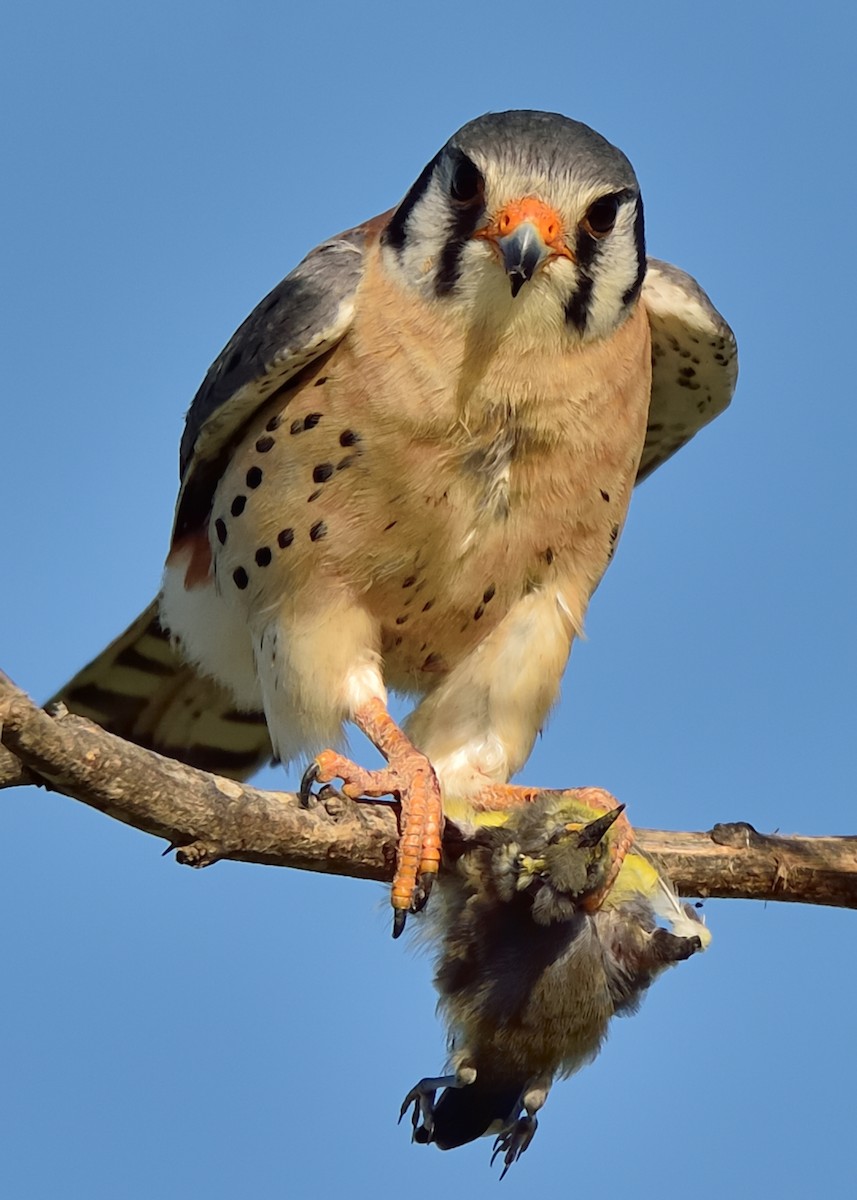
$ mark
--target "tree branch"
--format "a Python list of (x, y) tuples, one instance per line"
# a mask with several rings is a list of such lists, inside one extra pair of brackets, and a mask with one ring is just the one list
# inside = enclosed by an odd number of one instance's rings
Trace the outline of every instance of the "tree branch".
[[(60, 792), (145, 832), (167, 840), (180, 862), (201, 867), (222, 859), (248, 861), (383, 881), (392, 880), (397, 831), (395, 810), (391, 805), (351, 802), (331, 793), (307, 811), (294, 794), (262, 790), (203, 772), (134, 745), (65, 710), (47, 714), (0, 672), (0, 788), (29, 783)], [(761, 835), (746, 823), (718, 825), (707, 833), (636, 830), (638, 845), (653, 856), (683, 895), (788, 901), (857, 908), (857, 837), (814, 837)]]

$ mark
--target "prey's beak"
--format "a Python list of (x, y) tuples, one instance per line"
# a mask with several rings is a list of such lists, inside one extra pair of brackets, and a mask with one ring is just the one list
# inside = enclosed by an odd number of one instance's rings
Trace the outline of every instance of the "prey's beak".
[(516, 297), (524, 284), (532, 279), (537, 270), (549, 259), (560, 256), (572, 259), (572, 255), (565, 243), (561, 219), (553, 208), (533, 196), (506, 205), (492, 222), (474, 235), (490, 240), (498, 249), (511, 284), (512, 297)]
[(625, 809), (625, 805), (621, 804), (617, 808), (606, 813), (586, 825), (580, 833), (578, 839), (578, 847), (595, 847), (607, 833), (609, 829)]

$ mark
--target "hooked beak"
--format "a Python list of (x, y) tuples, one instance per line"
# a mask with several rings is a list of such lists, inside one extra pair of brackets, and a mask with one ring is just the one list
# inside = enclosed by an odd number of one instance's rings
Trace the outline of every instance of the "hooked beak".
[(506, 205), (489, 225), (475, 235), (490, 240), (498, 249), (511, 284), (512, 298), (516, 297), (525, 283), (531, 280), (538, 269), (549, 259), (562, 256), (572, 260), (572, 255), (565, 243), (562, 222), (553, 208), (532, 196)]
[(498, 239), (497, 244), (500, 249), (505, 269), (510, 280), (512, 297), (516, 297), (523, 285), (530, 280), (549, 252), (535, 225), (530, 222), (522, 222), (514, 232)]

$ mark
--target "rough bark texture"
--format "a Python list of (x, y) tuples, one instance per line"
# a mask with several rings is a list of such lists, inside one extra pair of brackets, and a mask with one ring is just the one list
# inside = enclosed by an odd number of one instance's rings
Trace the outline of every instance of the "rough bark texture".
[[(385, 881), (391, 880), (395, 855), (396, 815), (392, 805), (349, 802), (331, 794), (308, 810), (301, 806), (295, 794), (262, 790), (203, 772), (118, 739), (87, 720), (64, 711), (47, 714), (0, 672), (0, 786), (37, 785), (65, 794), (143, 831), (167, 840), (181, 863), (201, 867), (225, 858)], [(638, 844), (656, 859), (683, 895), (788, 901), (857, 908), (857, 837), (816, 837), (761, 835), (747, 823), (717, 825), (709, 832), (670, 832), (636, 829)]]

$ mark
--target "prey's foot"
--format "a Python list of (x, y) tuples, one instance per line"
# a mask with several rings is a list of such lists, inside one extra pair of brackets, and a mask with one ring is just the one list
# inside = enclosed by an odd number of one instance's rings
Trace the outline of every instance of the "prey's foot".
[(341, 792), (352, 799), (376, 799), (386, 796), (394, 796), (400, 803), (400, 823), (396, 866), (391, 896), (394, 913), (393, 936), (398, 937), (404, 929), (407, 912), (419, 912), (426, 904), (440, 864), (443, 815), (440, 787), (430, 761), (417, 750), (388, 714), (380, 700), (373, 700), (354, 714), (354, 721), (387, 758), (387, 766), (379, 770), (365, 770), (334, 751), (325, 751), (318, 755), (305, 774), (301, 787), (301, 798), (306, 804), (313, 782), (328, 783), (335, 779), (342, 780)]
[(498, 1155), (503, 1154), (503, 1169), (500, 1175), (500, 1180), (504, 1178), (510, 1166), (519, 1159), (530, 1144), (537, 1130), (538, 1122), (536, 1117), (528, 1114), (517, 1118), (513, 1124), (498, 1136), (495, 1142), (491, 1160), (492, 1166)]
[(412, 1132), (412, 1141), (422, 1144), (431, 1143), (434, 1127), (435, 1098), (438, 1089), (457, 1086), (457, 1078), (453, 1075), (439, 1077), (426, 1077), (419, 1081), (408, 1093), (402, 1103), (398, 1120), (400, 1124), (409, 1107), (413, 1105), (411, 1116)]

